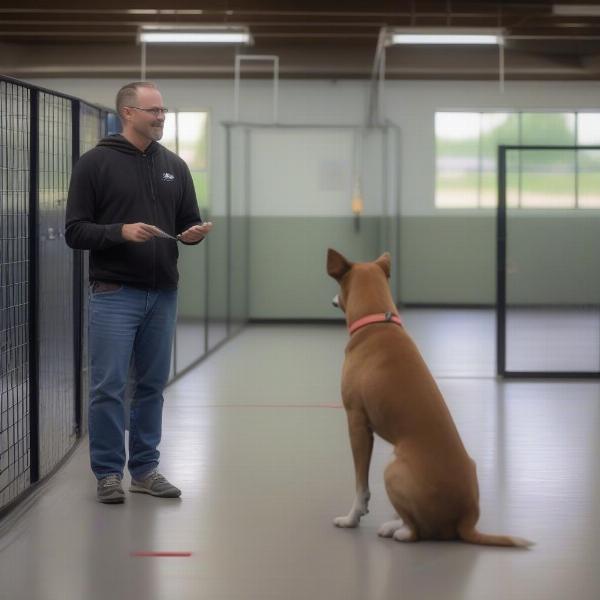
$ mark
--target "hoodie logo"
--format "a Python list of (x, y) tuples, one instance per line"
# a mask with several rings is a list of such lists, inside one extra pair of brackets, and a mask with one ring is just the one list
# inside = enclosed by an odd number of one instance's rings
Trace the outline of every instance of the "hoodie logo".
[(175, 179), (174, 175), (168, 172), (164, 172), (162, 175), (162, 181), (168, 181), (166, 182), (174, 181)]

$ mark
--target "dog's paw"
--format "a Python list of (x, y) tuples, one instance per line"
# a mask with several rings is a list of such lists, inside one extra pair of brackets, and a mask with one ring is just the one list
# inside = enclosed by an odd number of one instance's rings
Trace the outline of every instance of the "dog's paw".
[(380, 537), (389, 538), (393, 537), (396, 532), (404, 527), (404, 522), (401, 520), (393, 520), (382, 524), (378, 531), (378, 534)]
[(417, 541), (417, 537), (413, 531), (407, 527), (402, 527), (394, 532), (393, 537), (394, 540), (400, 542), (413, 542)]
[(361, 517), (355, 517), (351, 515), (343, 516), (335, 518), (333, 522), (336, 527), (345, 528), (354, 528), (358, 526)]

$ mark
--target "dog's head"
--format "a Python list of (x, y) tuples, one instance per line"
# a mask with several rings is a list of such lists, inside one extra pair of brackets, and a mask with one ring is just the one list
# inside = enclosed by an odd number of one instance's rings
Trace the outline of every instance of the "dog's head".
[(340, 293), (333, 298), (333, 305), (346, 312), (349, 297), (354, 280), (368, 278), (382, 280), (385, 282), (385, 288), (388, 289), (386, 280), (390, 278), (391, 262), (390, 253), (386, 252), (375, 261), (368, 263), (354, 263), (345, 258), (342, 254), (330, 248), (327, 255), (327, 273), (340, 284)]

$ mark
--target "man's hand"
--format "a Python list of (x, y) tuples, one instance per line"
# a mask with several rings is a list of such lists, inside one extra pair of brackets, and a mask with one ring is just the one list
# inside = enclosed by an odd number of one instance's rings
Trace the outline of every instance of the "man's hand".
[(212, 229), (213, 225), (210, 221), (201, 225), (196, 225), (191, 227), (179, 235), (178, 239), (185, 243), (195, 243), (203, 239)]
[(128, 241), (143, 243), (157, 236), (157, 231), (153, 226), (143, 223), (137, 223), (133, 224), (124, 224), (121, 231), (123, 238)]

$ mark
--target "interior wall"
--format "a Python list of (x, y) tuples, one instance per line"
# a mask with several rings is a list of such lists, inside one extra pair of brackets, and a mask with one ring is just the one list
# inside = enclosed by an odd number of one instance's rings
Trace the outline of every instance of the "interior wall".
[[(387, 82), (383, 100), (384, 114), (400, 128), (395, 174), (399, 182), (401, 220), (399, 235), (400, 274), (399, 295), (401, 302), (444, 304), (492, 304), (495, 299), (495, 210), (441, 210), (435, 208), (435, 156), (434, 115), (436, 111), (462, 110), (600, 110), (600, 82), (506, 82), (503, 94), (497, 82), (421, 81)], [(375, 226), (376, 217), (368, 214), (358, 238), (352, 228), (350, 201), (335, 215), (312, 214), (308, 197), (302, 225), (296, 220), (300, 215), (251, 214), (251, 318), (328, 318), (336, 315), (324, 300), (333, 288), (324, 271), (324, 249), (331, 246), (349, 250), (351, 260), (375, 259), (380, 251), (381, 225)], [(210, 148), (210, 185), (215, 236), (219, 231), (219, 215), (223, 213), (226, 199), (225, 154), (225, 129), (220, 123), (233, 117), (233, 82), (221, 80), (168, 80), (157, 80), (167, 106), (180, 110), (208, 110), (211, 121)], [(345, 124), (356, 125), (363, 123), (369, 88), (367, 81), (290, 81), (280, 81), (279, 121), (283, 123)], [(76, 95), (92, 102), (112, 105), (117, 90), (126, 80), (62, 79), (37, 79), (34, 83)], [(240, 119), (267, 122), (271, 119), (271, 81), (242, 81)], [(575, 241), (563, 240), (565, 250), (552, 260), (560, 260), (553, 272), (559, 279), (577, 261), (584, 260)], [(272, 169), (268, 175), (274, 190), (297, 185), (299, 166), (291, 165), (281, 169)], [(324, 290), (292, 301), (285, 285), (272, 288), (274, 266), (280, 269), (277, 276), (285, 281), (304, 282), (306, 290)], [(536, 242), (536, 218), (548, 219), (542, 212), (527, 216), (527, 243), (534, 247), (543, 245)], [(587, 297), (600, 298), (600, 282), (589, 282)], [(544, 289), (527, 291), (530, 302), (543, 299)], [(380, 203), (366, 198), (367, 213)], [(564, 212), (560, 218), (579, 219), (580, 215)], [(599, 211), (589, 211), (585, 218), (596, 219)], [(577, 237), (577, 226), (567, 227)], [(565, 278), (563, 288), (571, 283)], [(535, 263), (525, 270), (536, 269)]]

